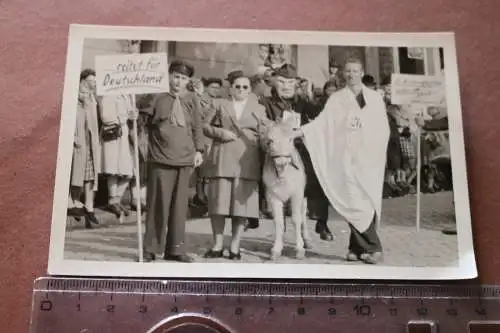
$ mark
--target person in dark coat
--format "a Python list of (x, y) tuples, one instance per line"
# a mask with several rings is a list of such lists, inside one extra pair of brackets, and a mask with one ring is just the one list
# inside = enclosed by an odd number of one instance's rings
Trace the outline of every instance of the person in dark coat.
[[(302, 152), (306, 168), (307, 176), (306, 195), (308, 202), (309, 217), (314, 220), (317, 220), (315, 231), (320, 234), (320, 238), (324, 240), (333, 240), (333, 235), (329, 229), (327, 224), (328, 218), (329, 202), (316, 176), (309, 156), (305, 148)], [(329, 98), (338, 88), (338, 80), (331, 79), (324, 84), (321, 96), (316, 104), (316, 107), (310, 107), (306, 109), (305, 123), (313, 120), (322, 112)]]
[[(303, 108), (310, 105), (298, 97), (299, 79), (295, 67), (290, 64), (285, 64), (276, 68), (272, 73), (272, 80), (268, 81), (270, 85), (270, 96), (262, 96), (259, 101), (265, 108), (266, 115), (268, 119), (274, 122), (281, 122), (284, 118), (291, 117), (295, 118), (297, 125), (306, 121), (306, 113)], [(261, 188), (260, 192), (262, 205), (265, 207), (264, 210), (265, 215), (271, 217), (272, 215), (267, 208), (267, 202), (265, 198), (265, 187), (261, 181)], [(258, 227), (258, 221), (254, 221), (250, 220), (250, 226)]]
[[(448, 131), (449, 127), (448, 116), (440, 116), (440, 111), (446, 111), (446, 109), (433, 107), (429, 109), (428, 112), (432, 119), (426, 120), (419, 118), (416, 119), (417, 124), (425, 131), (430, 133), (437, 131)], [(442, 153), (442, 149), (447, 150), (449, 156), (449, 141), (444, 146), (438, 147), (439, 144), (423, 139), (422, 140), (422, 153), (425, 164), (429, 163), (426, 160), (430, 159), (433, 148), (436, 150), (441, 150), (440, 153)], [(451, 186), (453, 186), (451, 161), (447, 159), (439, 164), (445, 164), (445, 168)], [(443, 229), (441, 232), (447, 235), (457, 235), (456, 223)], [(429, 179), (428, 182), (434, 184), (434, 179)], [(429, 175), (432, 177), (435, 175)]]
[[(191, 202), (191, 216), (202, 217), (200, 216), (205, 216), (208, 211), (208, 201), (206, 172), (206, 164), (210, 151), (213, 140), (204, 135), (204, 162), (200, 167), (196, 169), (196, 192)], [(220, 91), (223, 84), (221, 79), (213, 77), (203, 78), (201, 80), (204, 86), (203, 93), (200, 97), (200, 101), (202, 114), (202, 120), (204, 124), (207, 118), (211, 113), (215, 107), (215, 101), (220, 100)]]
[[(295, 67), (289, 63), (275, 70), (275, 75), (274, 86), (269, 97), (263, 98), (261, 102), (266, 107), (266, 114), (269, 119), (275, 122), (280, 122), (285, 119), (291, 118), (295, 118), (298, 127), (310, 122), (319, 113), (317, 105), (312, 102), (310, 98), (299, 97), (297, 91), (299, 79)], [(296, 139), (296, 146), (303, 160), (306, 172), (308, 178), (306, 187), (305, 196), (308, 201), (314, 202), (322, 199), (321, 193), (318, 195), (318, 187), (316, 183), (314, 170), (306, 149), (300, 139)], [(324, 204), (319, 207), (312, 207), (313, 213), (310, 218), (318, 220), (317, 221), (315, 230), (323, 240), (333, 240), (333, 236), (326, 223), (327, 219), (328, 207), (324, 210)]]
[[(92, 228), (92, 224), (99, 224), (94, 212), (94, 195), (98, 188), (98, 176), (100, 172), (100, 165), (101, 147), (99, 137), (98, 123), (97, 102), (95, 95), (95, 72), (90, 69), (86, 69), (81, 72), (74, 138), (72, 165), (71, 169), (69, 206), (68, 209), (68, 215), (78, 217), (85, 216), (85, 228)], [(79, 201), (83, 191), (85, 200), (85, 206)]]
[(386, 175), (384, 186), (384, 197), (395, 197), (403, 195), (406, 191), (399, 186), (396, 182), (398, 178), (398, 172), (402, 171), (403, 163), (400, 135), (398, 123), (395, 117), (395, 113), (398, 112), (399, 106), (390, 104), (387, 107), (387, 112), (390, 131), (390, 135), (388, 143), (387, 152)]
[(203, 138), (202, 134), (203, 126), (201, 119), (200, 103), (192, 93), (186, 93), (186, 87), (194, 72), (193, 66), (183, 61), (173, 61), (169, 67), (170, 92), (158, 95), (152, 107), (144, 120), (149, 134), (147, 209), (146, 227), (144, 238), (144, 261), (151, 261), (156, 259), (156, 254), (164, 250), (164, 259), (182, 262), (193, 262), (192, 258), (185, 253), (185, 227), (188, 211), (189, 189), (189, 182), (194, 168), (198, 167), (203, 162)]
[[(138, 131), (137, 135), (138, 139), (139, 167), (139, 181), (140, 189), (137, 193), (136, 186), (136, 181), (135, 176), (131, 181), (129, 186), (131, 194), (131, 199), (130, 206), (131, 210), (136, 211), (139, 204), (141, 205), (141, 212), (146, 212), (147, 175), (147, 165), (148, 143), (148, 133), (143, 122), (138, 127)], [(154, 100), (154, 94), (144, 94), (136, 97), (136, 106), (140, 115), (146, 113), (149, 108), (151, 108)], [(129, 120), (129, 127), (130, 129), (129, 138), (133, 148), (134, 143), (134, 139), (132, 134), (133, 122)]]

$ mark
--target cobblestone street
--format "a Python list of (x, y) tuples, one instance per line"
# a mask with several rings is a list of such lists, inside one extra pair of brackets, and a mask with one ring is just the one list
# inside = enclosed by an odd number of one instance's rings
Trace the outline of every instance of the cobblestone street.
[[(379, 233), (384, 249), (384, 265), (397, 266), (422, 266), (426, 267), (447, 266), (456, 266), (458, 259), (457, 236), (442, 234), (441, 229), (454, 223), (453, 192), (441, 192), (433, 194), (422, 194), (421, 229), (417, 232), (415, 223), (416, 209), (416, 196), (409, 196), (384, 200), (382, 221)], [(107, 212), (96, 211), (102, 226), (89, 230), (83, 229), (83, 223), (69, 218), (66, 234), (65, 259), (109, 261), (134, 261), (137, 257), (137, 239), (135, 217), (133, 211), (121, 226), (113, 215)], [(348, 225), (340, 218), (334, 217), (327, 223), (335, 236), (334, 241), (322, 241), (314, 231), (315, 221), (307, 221), (314, 248), (306, 253), (306, 258), (301, 261), (294, 259), (294, 235), (293, 225), (288, 221), (285, 238), (286, 244), (283, 257), (275, 262), (282, 263), (348, 264), (343, 260), (347, 250), (349, 231)], [(267, 262), (269, 251), (272, 245), (274, 227), (272, 220), (261, 220), (260, 228), (246, 231), (242, 243), (242, 262), (255, 263)], [(209, 218), (189, 220), (187, 224), (187, 236), (188, 252), (195, 257), (196, 261), (204, 262), (203, 253), (210, 247), (212, 239)], [(226, 226), (227, 244), (229, 243), (230, 225), (228, 222)], [(227, 262), (227, 259), (210, 259), (210, 262)]]

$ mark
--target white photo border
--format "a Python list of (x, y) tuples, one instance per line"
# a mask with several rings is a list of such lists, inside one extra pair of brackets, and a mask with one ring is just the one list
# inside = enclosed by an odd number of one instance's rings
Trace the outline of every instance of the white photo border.
[[(422, 33), (381, 33), (257, 30), (181, 28), (135, 27), (87, 25), (70, 25), (66, 63), (55, 181), (48, 267), (46, 272), (51, 275), (186, 278), (237, 278), (314, 279), (437, 280), (455, 280), (477, 278), (477, 270), (473, 242), (465, 153), (463, 127), (455, 37), (454, 32)], [(85, 39), (144, 40), (232, 43), (268, 43), (318, 45), (399, 47), (443, 47), (446, 95), (448, 111), (449, 131), (459, 259), (457, 267), (398, 267), (379, 265), (273, 264), (231, 263), (171, 263), (159, 264), (132, 262), (118, 262), (75, 260), (64, 260), (64, 251), (68, 193), (73, 145), (71, 138), (74, 131), (79, 78)]]

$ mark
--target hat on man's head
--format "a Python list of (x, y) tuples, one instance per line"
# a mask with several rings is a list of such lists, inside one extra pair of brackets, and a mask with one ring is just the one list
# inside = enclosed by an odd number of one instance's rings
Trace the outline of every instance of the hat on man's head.
[(169, 67), (169, 73), (173, 73), (174, 72), (178, 73), (191, 77), (194, 75), (194, 67), (190, 64), (187, 62), (183, 60), (173, 60)]
[(367, 74), (362, 77), (362, 83), (367, 86), (376, 86), (376, 83), (374, 77), (370, 75)]
[(296, 79), (298, 78), (296, 68), (291, 64), (285, 64), (279, 68), (275, 70), (275, 76), (279, 76), (291, 79)]
[(221, 86), (223, 85), (223, 83), (221, 79), (214, 77), (210, 77), (208, 78), (202, 78), (202, 80), (205, 86), (208, 86), (215, 83)]
[(229, 73), (228, 74), (226, 79), (231, 85), (237, 79), (243, 77), (247, 77), (242, 70), (236, 70)]
[(250, 76), (250, 82), (252, 86), (256, 85), (260, 83), (264, 80), (263, 76), (258, 74), (257, 74)]

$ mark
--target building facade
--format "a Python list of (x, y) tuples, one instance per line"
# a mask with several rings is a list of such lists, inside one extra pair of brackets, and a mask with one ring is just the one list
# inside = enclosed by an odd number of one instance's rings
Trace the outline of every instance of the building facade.
[(308, 45), (245, 44), (241, 43), (210, 43), (188, 42), (145, 41), (136, 44), (132, 41), (122, 40), (108, 40), (90, 39), (85, 41), (82, 62), (82, 68), (94, 68), (94, 56), (105, 54), (122, 54), (132, 52), (137, 45), (137, 51), (144, 53), (151, 52), (166, 52), (170, 60), (181, 59), (189, 61), (196, 68), (195, 77), (216, 77), (224, 79), (230, 71), (240, 69), (250, 74), (263, 73), (263, 67), (276, 67), (281, 63), (288, 62), (293, 64), (297, 67), (298, 75), (311, 80), (315, 87), (322, 87), (329, 78), (329, 71), (332, 64), (342, 66), (347, 56), (356, 56), (363, 62), (366, 74), (372, 75), (379, 84), (392, 73), (438, 75), (443, 67), (443, 59), (442, 50), (435, 48), (411, 48), (340, 46)]

